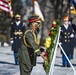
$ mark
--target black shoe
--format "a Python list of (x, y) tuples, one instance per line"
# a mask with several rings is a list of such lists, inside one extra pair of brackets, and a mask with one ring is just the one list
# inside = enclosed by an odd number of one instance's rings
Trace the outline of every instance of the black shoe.
[(67, 67), (72, 67), (69, 65), (67, 65)]
[(62, 65), (62, 67), (66, 67), (66, 65)]
[(19, 63), (15, 63), (15, 65), (19, 65)]

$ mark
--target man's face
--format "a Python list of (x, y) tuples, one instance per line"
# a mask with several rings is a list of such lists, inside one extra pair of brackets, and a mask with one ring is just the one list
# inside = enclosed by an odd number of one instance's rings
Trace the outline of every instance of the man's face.
[(20, 21), (21, 18), (19, 17), (14, 18), (17, 20), (15, 21)]
[(38, 23), (37, 22), (33, 22), (31, 26), (31, 28), (36, 30), (37, 28)]
[(64, 24), (67, 25), (68, 25), (68, 20), (64, 20)]

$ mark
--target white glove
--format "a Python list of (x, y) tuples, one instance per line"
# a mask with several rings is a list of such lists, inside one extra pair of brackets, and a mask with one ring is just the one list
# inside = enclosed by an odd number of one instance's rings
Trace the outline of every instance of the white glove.
[(74, 35), (73, 32), (70, 36), (70, 38), (74, 38)]
[(61, 44), (63, 43), (59, 42), (60, 45), (63, 45)]
[(11, 42), (11, 44), (15, 42), (13, 40), (9, 41)]

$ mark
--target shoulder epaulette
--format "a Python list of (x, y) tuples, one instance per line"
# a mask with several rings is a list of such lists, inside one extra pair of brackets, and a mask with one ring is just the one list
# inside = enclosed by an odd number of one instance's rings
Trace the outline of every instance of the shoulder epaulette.
[(24, 43), (26, 46), (31, 48), (31, 46), (26, 42), (26, 38), (25, 37), (26, 33), (30, 31), (31, 30), (26, 30), (28, 31), (25, 31), (23, 38)]
[[(23, 38), (24, 43), (26, 46), (31, 48), (31, 46), (26, 42), (26, 38), (25, 37), (26, 33), (30, 31), (30, 32), (32, 31), (29, 30), (25, 31)], [(37, 39), (36, 34), (34, 33), (32, 33), (34, 37), (34, 39), (37, 45), (38, 44), (40, 43), (37, 41)]]

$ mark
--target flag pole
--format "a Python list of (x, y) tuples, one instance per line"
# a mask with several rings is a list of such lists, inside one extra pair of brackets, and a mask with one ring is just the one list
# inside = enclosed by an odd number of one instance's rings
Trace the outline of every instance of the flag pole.
[(32, 0), (32, 6), (33, 8), (32, 15), (34, 15), (34, 1), (36, 0)]
[(69, 18), (71, 14), (70, 10), (70, 6), (71, 0), (69, 0)]

